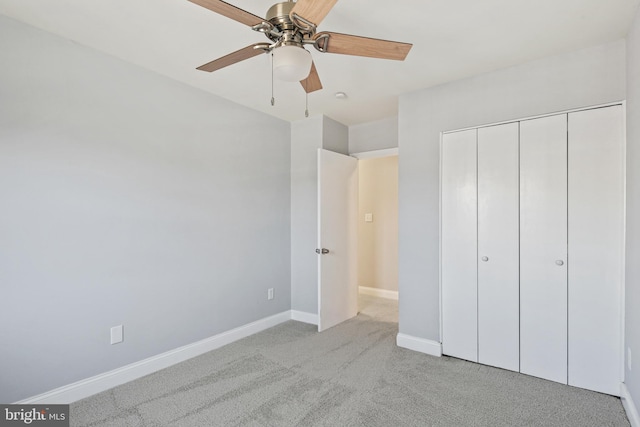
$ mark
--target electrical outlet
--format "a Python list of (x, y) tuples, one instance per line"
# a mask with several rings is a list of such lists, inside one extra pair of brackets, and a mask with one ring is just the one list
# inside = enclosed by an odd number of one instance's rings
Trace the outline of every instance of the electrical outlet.
[(270, 300), (274, 299), (274, 288), (269, 288), (268, 291), (268, 300)]
[(119, 325), (111, 328), (111, 345), (123, 342), (123, 325)]
[(632, 369), (632, 352), (630, 347), (628, 347), (627, 360), (628, 370), (631, 371)]

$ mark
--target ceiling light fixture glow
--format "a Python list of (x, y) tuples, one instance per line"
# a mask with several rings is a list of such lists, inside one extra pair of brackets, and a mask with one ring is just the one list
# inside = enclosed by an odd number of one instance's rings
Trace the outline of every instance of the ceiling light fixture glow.
[(280, 80), (292, 82), (301, 81), (307, 78), (310, 72), (312, 64), (312, 58), (310, 53), (305, 49), (301, 47), (293, 45), (286, 45), (273, 49), (273, 68), (274, 76)]

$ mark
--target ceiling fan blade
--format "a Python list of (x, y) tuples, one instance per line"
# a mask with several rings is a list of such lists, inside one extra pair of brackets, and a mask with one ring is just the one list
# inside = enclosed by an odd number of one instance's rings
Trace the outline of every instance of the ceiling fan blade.
[(244, 10), (220, 0), (188, 0), (191, 2), (198, 5), (229, 18), (249, 26), (253, 26), (259, 24), (265, 20)]
[(265, 43), (256, 43), (222, 57), (196, 68), (201, 71), (212, 72), (244, 60), (248, 59), (266, 52), (265, 47), (269, 45)]
[(318, 90), (322, 89), (322, 85), (316, 68), (314, 63), (312, 61), (312, 65), (309, 76), (304, 80), (300, 81), (303, 88), (307, 93), (311, 93)]
[(409, 52), (413, 45), (409, 43), (396, 42), (338, 33), (328, 32), (322, 32), (317, 34), (314, 38), (317, 42), (319, 50), (325, 52), (375, 58), (398, 60), (404, 60)]
[(294, 14), (312, 23), (317, 27), (320, 23), (334, 6), (338, 0), (298, 0), (290, 13), (291, 19), (295, 22)]

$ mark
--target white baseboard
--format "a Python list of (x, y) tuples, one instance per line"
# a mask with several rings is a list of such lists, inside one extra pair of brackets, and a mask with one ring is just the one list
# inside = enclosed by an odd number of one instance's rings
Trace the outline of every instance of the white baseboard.
[(434, 341), (416, 337), (400, 333), (398, 333), (396, 342), (398, 346), (430, 355), (438, 357), (442, 357), (442, 347), (441, 343)]
[(633, 400), (625, 383), (621, 383), (621, 393), (620, 397), (628, 418), (632, 427), (640, 427), (640, 417), (638, 409)]
[(318, 316), (319, 315), (306, 312), (297, 311), (295, 310), (291, 310), (291, 320), (293, 320), (305, 323), (316, 325), (318, 325)]
[(286, 311), (219, 334), (191, 344), (183, 346), (123, 367), (55, 389), (51, 391), (16, 402), (18, 404), (68, 404), (152, 373), (216, 349), (284, 322), (292, 319), (292, 311)]
[(398, 291), (394, 291), (376, 288), (367, 287), (363, 286), (359, 286), (359, 292), (366, 295), (370, 295), (387, 299), (398, 300)]

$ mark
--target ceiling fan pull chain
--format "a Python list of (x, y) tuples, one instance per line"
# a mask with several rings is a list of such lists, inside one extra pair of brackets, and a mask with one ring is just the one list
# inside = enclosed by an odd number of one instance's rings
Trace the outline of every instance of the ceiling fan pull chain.
[(275, 104), (274, 89), (274, 73), (273, 56), (273, 52), (271, 52), (271, 95), (272, 93), (271, 102), (271, 106), (274, 106)]
[(308, 81), (305, 80), (305, 117), (307, 118), (309, 117), (308, 102), (308, 96), (307, 87)]

